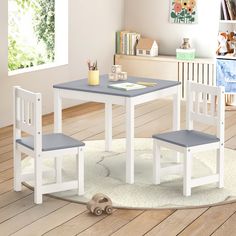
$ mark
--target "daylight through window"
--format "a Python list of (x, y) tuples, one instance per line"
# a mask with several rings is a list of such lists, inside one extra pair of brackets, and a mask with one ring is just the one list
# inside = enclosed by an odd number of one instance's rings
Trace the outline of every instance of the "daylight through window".
[(54, 62), (55, 56), (55, 0), (23, 0), (8, 0), (8, 70), (11, 71), (35, 66)]

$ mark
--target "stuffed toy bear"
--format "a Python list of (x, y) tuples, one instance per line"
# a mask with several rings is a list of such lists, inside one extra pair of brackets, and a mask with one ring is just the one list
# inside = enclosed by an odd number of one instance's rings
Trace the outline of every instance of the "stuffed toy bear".
[(216, 54), (219, 55), (226, 55), (228, 53), (233, 53), (234, 51), (234, 49), (232, 47), (232, 43), (235, 42), (235, 33), (233, 32), (227, 33), (229, 32), (220, 32), (217, 38), (218, 42), (218, 47), (216, 51)]

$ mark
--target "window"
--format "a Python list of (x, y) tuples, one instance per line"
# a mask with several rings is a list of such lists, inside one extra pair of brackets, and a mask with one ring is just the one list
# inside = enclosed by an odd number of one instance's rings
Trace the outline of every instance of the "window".
[(139, 54), (143, 54), (143, 50), (139, 50)]
[(150, 55), (150, 50), (146, 50), (146, 55)]
[[(25, 68), (39, 68), (35, 66), (56, 63), (67, 64), (68, 58), (68, 4), (67, 0), (23, 0), (8, 0), (8, 71), (14, 71)], [(60, 15), (60, 18), (55, 16)]]

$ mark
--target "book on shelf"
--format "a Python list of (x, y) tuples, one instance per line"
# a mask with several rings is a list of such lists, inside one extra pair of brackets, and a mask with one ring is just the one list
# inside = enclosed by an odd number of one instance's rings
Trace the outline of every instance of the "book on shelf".
[[(226, 9), (228, 10), (229, 16), (229, 20), (236, 20), (236, 5), (235, 0), (225, 0)], [(227, 20), (226, 18), (225, 20)], [(223, 10), (224, 12), (224, 9)]]
[(236, 0), (231, 0), (231, 8), (233, 13), (234, 19), (235, 21), (236, 19)]
[(126, 91), (140, 89), (146, 88), (146, 86), (139, 84), (127, 82), (122, 83), (110, 84), (109, 83), (108, 87), (112, 88)]
[(221, 19), (224, 20), (230, 20), (229, 12), (227, 7), (226, 4), (226, 0), (221, 0), (221, 11), (222, 9), (221, 15)]
[(137, 43), (140, 37), (140, 34), (135, 32), (132, 32), (127, 30), (123, 30), (121, 31), (117, 31), (116, 34), (116, 53), (118, 54), (131, 55), (135, 55), (136, 53), (136, 49)]

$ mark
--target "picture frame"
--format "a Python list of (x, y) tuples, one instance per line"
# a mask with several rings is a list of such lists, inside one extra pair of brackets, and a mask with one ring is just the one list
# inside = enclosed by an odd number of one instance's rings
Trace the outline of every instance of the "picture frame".
[(170, 18), (170, 23), (185, 24), (196, 24), (198, 20), (197, 15), (198, 17), (197, 10), (197, 0), (170, 0), (170, 13), (169, 20)]

